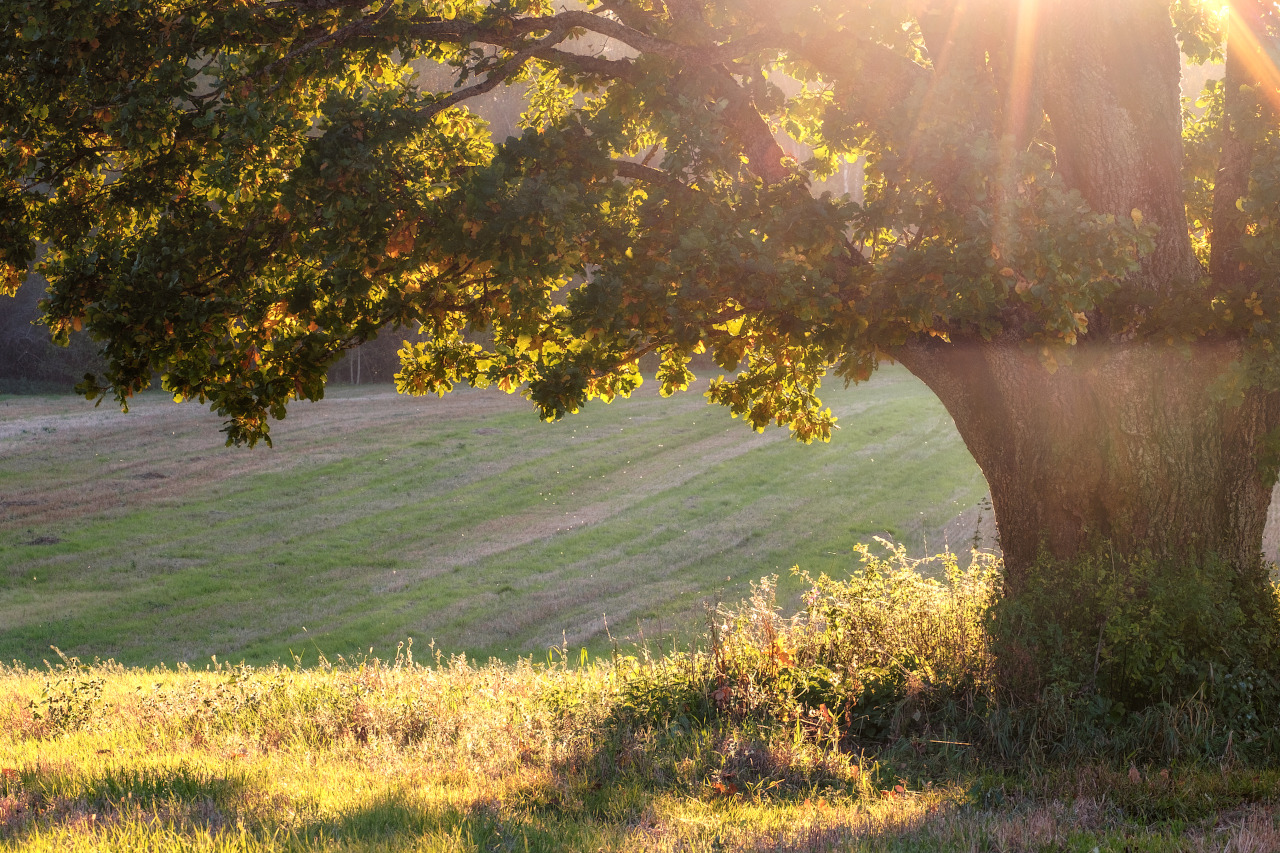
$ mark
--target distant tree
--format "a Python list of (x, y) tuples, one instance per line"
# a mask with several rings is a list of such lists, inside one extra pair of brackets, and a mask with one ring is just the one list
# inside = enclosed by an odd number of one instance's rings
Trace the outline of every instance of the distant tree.
[[(229, 0), (195, 5), (155, 0), (5, 0), (0, 72), (4, 170), (2, 245), (10, 290), (25, 276), (37, 242), (49, 248), (37, 267), (53, 283), (46, 320), (60, 339), (85, 325), (102, 341), (108, 366), (83, 392), (126, 400), (158, 371), (176, 397), (205, 400), (226, 417), (229, 442), (255, 442), (293, 398), (318, 398), (333, 359), (390, 323), (423, 328), (429, 339), (406, 350), (397, 385), (407, 393), (445, 392), (459, 382), (522, 390), (549, 420), (638, 386), (637, 358), (657, 352), (663, 392), (686, 388), (690, 355), (708, 350), (724, 370), (707, 395), (756, 427), (787, 424), (799, 440), (828, 439), (834, 419), (817, 398), (820, 379), (865, 380), (886, 357), (900, 362), (937, 392), (990, 483), (1011, 596), (1027, 587), (1039, 554), (1068, 561), (1103, 540), (1120, 554), (1188, 561), (1215, 555), (1241, 603), (1269, 600), (1259, 544), (1279, 461), (1280, 216), (1276, 6), (1250, 0), (864, 0), (615, 0), (557, 11), (545, 0)], [(495, 144), (467, 105), (508, 85), (524, 92), (523, 134)], [(1183, 111), (1179, 53), (1197, 62), (1225, 58), (1225, 80), (1207, 87), (1199, 113)], [(867, 162), (862, 201), (810, 193), (810, 183), (860, 155)], [(453, 85), (419, 88), (406, 62), (446, 63)], [(783, 154), (779, 133), (812, 147), (814, 158), (801, 164)], [(804, 87), (788, 97), (776, 83), (784, 73)]]

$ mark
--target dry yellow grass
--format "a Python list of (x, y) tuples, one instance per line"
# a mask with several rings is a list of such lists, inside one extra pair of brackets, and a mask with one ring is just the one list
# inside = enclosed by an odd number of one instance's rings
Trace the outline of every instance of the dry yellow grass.
[[(1004, 777), (1005, 802), (988, 806), (974, 799), (984, 777), (980, 768), (960, 769), (926, 782), (895, 781), (891, 767), (868, 757), (830, 751), (804, 739), (727, 722), (686, 731), (622, 727), (616, 713), (628, 667), (473, 666), (458, 658), (418, 665), (402, 655), (392, 666), (372, 661), (312, 669), (225, 667), (203, 671), (143, 670), (115, 667), (0, 670), (0, 846), (17, 851), (460, 851), (501, 850), (660, 851), (1039, 850), (1262, 851), (1280, 849), (1276, 797), (1240, 802), (1196, 820), (1137, 821), (1124, 803), (1181, 786), (1193, 797), (1224, 783), (1206, 776), (1246, 771), (1184, 768), (1127, 772), (1091, 766)], [(50, 713), (58, 702), (87, 712), (81, 719)]]

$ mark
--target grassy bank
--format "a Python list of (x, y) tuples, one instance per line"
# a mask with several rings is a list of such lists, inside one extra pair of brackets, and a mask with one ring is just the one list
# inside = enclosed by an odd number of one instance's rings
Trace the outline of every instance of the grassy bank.
[(403, 655), (390, 665), (375, 661), (314, 669), (221, 667), (202, 670), (98, 668), (0, 671), (0, 848), (27, 851), (525, 851), (1077, 850), (1081, 851), (1274, 850), (1280, 843), (1277, 814), (1280, 771), (1224, 763), (1134, 765), (1096, 761), (1068, 765), (980, 765), (962, 745), (913, 739), (868, 755), (849, 743), (822, 742), (808, 727), (771, 725), (724, 715), (700, 721), (679, 712), (636, 714), (658, 685), (679, 681), (679, 660), (631, 660), (587, 666), (471, 665), (460, 658), (420, 664)]
[(1002, 679), (1004, 647), (989, 617), (1001, 582), (999, 561), (981, 557), (965, 568), (952, 555), (933, 562), (943, 580), (929, 580), (900, 549), (883, 555), (860, 549), (862, 570), (845, 581), (815, 579), (803, 613), (784, 619), (768, 579), (754, 585), (751, 599), (720, 610), (697, 650), (655, 656), (642, 648), (594, 662), (564, 649), (549, 663), (484, 664), (403, 643), (389, 663), (376, 658), (256, 668), (245, 664), (139, 669), (59, 658), (45, 668), (0, 667), (0, 846), (21, 851), (704, 851), (1143, 850), (1273, 850), (1280, 846), (1280, 771), (1275, 760), (1276, 687), (1264, 687), (1248, 708), (1221, 678), (1178, 700), (1098, 714), (1103, 692), (1073, 689), (1053, 675), (1037, 695), (1014, 700)]
[(41, 661), (55, 644), (72, 654), (140, 665), (219, 658), (254, 663), (369, 651), (386, 656), (407, 635), (482, 659), (545, 654), (564, 640), (599, 656), (609, 649), (604, 620), (616, 638), (686, 636), (701, 627), (703, 600), (742, 598), (751, 579), (781, 572), (784, 598), (794, 602), (798, 588), (786, 573), (790, 565), (841, 575), (853, 562), (852, 545), (876, 535), (894, 536), (917, 550), (936, 546), (946, 523), (984, 494), (983, 480), (936, 398), (906, 373), (890, 369), (865, 386), (823, 393), (843, 426), (830, 445), (798, 447), (780, 430), (757, 436), (694, 393), (663, 400), (650, 390), (611, 406), (597, 405), (556, 425), (540, 424), (519, 397), (464, 391), (441, 399), (412, 399), (365, 387), (338, 389), (320, 404), (296, 406), (275, 430), (276, 447), (251, 450), (223, 448), (217, 418), (198, 407), (146, 396), (126, 416), (70, 398), (0, 398), (0, 660)]

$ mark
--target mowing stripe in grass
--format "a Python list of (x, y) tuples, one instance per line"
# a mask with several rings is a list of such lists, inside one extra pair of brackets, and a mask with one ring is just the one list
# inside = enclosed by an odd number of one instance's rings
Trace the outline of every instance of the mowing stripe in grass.
[[(957, 513), (980, 498), (986, 487), (941, 406), (923, 386), (898, 369), (868, 384), (825, 394), (843, 426), (830, 445), (798, 446), (777, 429), (757, 436), (692, 394), (663, 399), (648, 391), (614, 406), (595, 405), (557, 425), (539, 424), (517, 399), (471, 392), (436, 402), (381, 393), (299, 407), (278, 429), (275, 450), (222, 449), (208, 416), (145, 400), (136, 419), (69, 420), (55, 432), (0, 437), (0, 474), (13, 507), (0, 508), (0, 659), (39, 660), (51, 643), (83, 657), (110, 656), (134, 664), (219, 657), (262, 662), (317, 648), (331, 656), (369, 649), (385, 652), (406, 635), (481, 656), (542, 655), (562, 638), (602, 652), (605, 614), (616, 636), (692, 630), (704, 598), (741, 598), (753, 579), (791, 566), (837, 574), (852, 568), (852, 545), (876, 535), (893, 535), (918, 550)], [(21, 406), (10, 400), (0, 407), (0, 422), (22, 422)], [(784, 597), (799, 588), (783, 577)]]

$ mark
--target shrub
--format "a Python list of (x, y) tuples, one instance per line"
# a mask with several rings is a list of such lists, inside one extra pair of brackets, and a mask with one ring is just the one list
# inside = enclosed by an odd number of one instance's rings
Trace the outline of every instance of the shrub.
[[(1041, 741), (1063, 752), (1091, 743), (1098, 748), (1163, 758), (1191, 755), (1213, 756), (1243, 749), (1273, 756), (1280, 745), (1280, 659), (1280, 590), (1266, 578), (1261, 563), (1252, 577), (1223, 571), (1211, 557), (1173, 561), (1142, 555), (1122, 561), (1105, 544), (1069, 567), (1042, 555), (1017, 599), (1001, 599), (992, 607), (990, 628), (997, 653), (997, 677), (1006, 721), (1021, 714), (1024, 728), (1038, 727)], [(1266, 591), (1261, 596), (1241, 594), (1246, 589)]]
[(78, 658), (67, 656), (54, 647), (61, 660), (57, 665), (50, 665), (46, 662), (47, 672), (44, 676), (40, 696), (30, 704), (30, 712), (38, 734), (51, 736), (80, 729), (89, 725), (102, 702), (104, 680), (100, 672), (82, 665)]
[(1214, 587), (1223, 574), (1210, 564), (1169, 565), (1143, 557), (1121, 563), (1104, 550), (1070, 572), (1045, 560), (1016, 600), (1003, 600), (1000, 560), (976, 552), (965, 569), (953, 553), (913, 561), (900, 546), (881, 541), (883, 556), (859, 545), (860, 570), (847, 579), (810, 578), (805, 612), (783, 619), (775, 600), (775, 579), (762, 579), (747, 602), (712, 613), (708, 649), (623, 677), (622, 701), (631, 721), (666, 727), (674, 720), (699, 724), (718, 716), (790, 727), (807, 737), (840, 748), (878, 748), (934, 740), (977, 749), (992, 759), (1097, 758), (1168, 760), (1174, 758), (1268, 757), (1280, 751), (1280, 672), (1276, 586), (1271, 598), (1242, 608), (1240, 595)]
[(1160, 561), (1145, 555), (1122, 561), (1104, 547), (1069, 567), (1043, 556), (1028, 579), (1028, 588), (1015, 599), (1001, 601), (993, 610), (993, 630), (1005, 650), (1025, 650), (1035, 663), (1031, 670), (1002, 673), (1007, 688), (1016, 689), (1020, 678), (1035, 677), (1032, 692), (1049, 684), (1086, 693), (1095, 693), (1135, 709), (1194, 694), (1202, 685), (1213, 691), (1228, 671), (1257, 670), (1259, 675), (1273, 667), (1280, 625), (1274, 597), (1246, 611), (1239, 602), (1249, 599), (1230, 585), (1246, 583), (1215, 564), (1215, 560)]
[(977, 553), (967, 568), (961, 569), (954, 553), (913, 561), (902, 548), (882, 541), (888, 553), (882, 557), (859, 545), (862, 570), (845, 580), (805, 577), (811, 585), (805, 612), (783, 619), (776, 601), (776, 577), (753, 584), (752, 597), (737, 608), (719, 608), (711, 613), (708, 649), (622, 674), (621, 704), (629, 724), (703, 723), (716, 715), (786, 726), (810, 738), (838, 747), (843, 743), (884, 743), (911, 733), (932, 732), (937, 710), (958, 706), (971, 713), (987, 696), (993, 657), (984, 620), (999, 583), (999, 561)]

